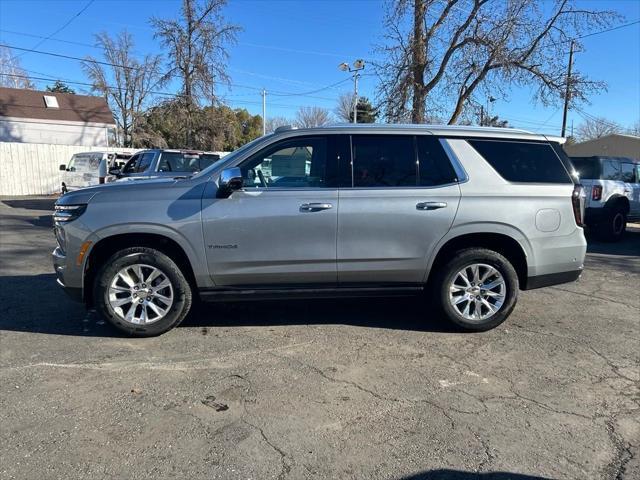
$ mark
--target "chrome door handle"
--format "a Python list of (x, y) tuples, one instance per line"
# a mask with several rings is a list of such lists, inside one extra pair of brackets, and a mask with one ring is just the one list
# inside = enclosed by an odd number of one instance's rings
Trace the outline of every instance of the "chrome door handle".
[(300, 205), (300, 211), (303, 212), (313, 212), (331, 209), (333, 205), (329, 203), (307, 203)]
[(416, 205), (416, 209), (419, 210), (434, 210), (447, 207), (447, 203), (445, 202), (421, 202), (417, 204)]

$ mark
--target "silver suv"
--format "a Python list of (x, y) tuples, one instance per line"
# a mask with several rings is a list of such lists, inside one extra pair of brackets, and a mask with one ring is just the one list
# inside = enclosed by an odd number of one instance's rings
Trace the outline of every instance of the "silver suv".
[(115, 183), (69, 193), (58, 200), (53, 214), (58, 245), (52, 256), (59, 283), (74, 297), (93, 305), (113, 326), (138, 337), (160, 334), (178, 325), (188, 313), (195, 297), (205, 300), (246, 300), (278, 297), (424, 295), (426, 309), (439, 311), (462, 328), (475, 331), (491, 329), (504, 321), (515, 307), (518, 291), (573, 281), (581, 275), (586, 248), (582, 225), (581, 187), (572, 181), (571, 167), (558, 142), (540, 135), (508, 129), (385, 125), (344, 125), (311, 129), (284, 128), (253, 141), (191, 178)]

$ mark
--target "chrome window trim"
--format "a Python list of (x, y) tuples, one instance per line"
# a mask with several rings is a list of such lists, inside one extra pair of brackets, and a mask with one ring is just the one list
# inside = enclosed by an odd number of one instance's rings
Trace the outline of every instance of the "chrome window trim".
[(448, 139), (444, 138), (439, 138), (439, 141), (443, 148), (447, 157), (448, 157), (450, 161), (458, 179), (457, 184), (467, 182), (469, 179), (468, 175), (459, 159), (455, 153), (452, 147), (448, 144)]

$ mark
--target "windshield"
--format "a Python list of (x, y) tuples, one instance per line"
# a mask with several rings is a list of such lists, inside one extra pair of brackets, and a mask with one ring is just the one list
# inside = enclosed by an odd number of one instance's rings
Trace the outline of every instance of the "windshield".
[(260, 137), (252, 141), (233, 151), (220, 160), (214, 163), (200, 172), (197, 176), (210, 174), (214, 169), (221, 167), (234, 161), (238, 156), (243, 154), (244, 152), (265, 141), (266, 141), (273, 135), (271, 134), (264, 136)]
[(220, 159), (219, 155), (215, 154), (200, 153), (194, 152), (162, 152), (160, 161), (158, 167), (158, 171), (163, 172), (195, 173), (207, 168)]

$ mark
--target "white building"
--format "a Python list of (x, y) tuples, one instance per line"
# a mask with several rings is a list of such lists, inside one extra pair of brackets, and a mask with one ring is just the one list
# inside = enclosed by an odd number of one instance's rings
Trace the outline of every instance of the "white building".
[(32, 143), (62, 145), (93, 146), (108, 146), (115, 145), (116, 123), (105, 99), (100, 97), (8, 88), (0, 88), (0, 142)]

